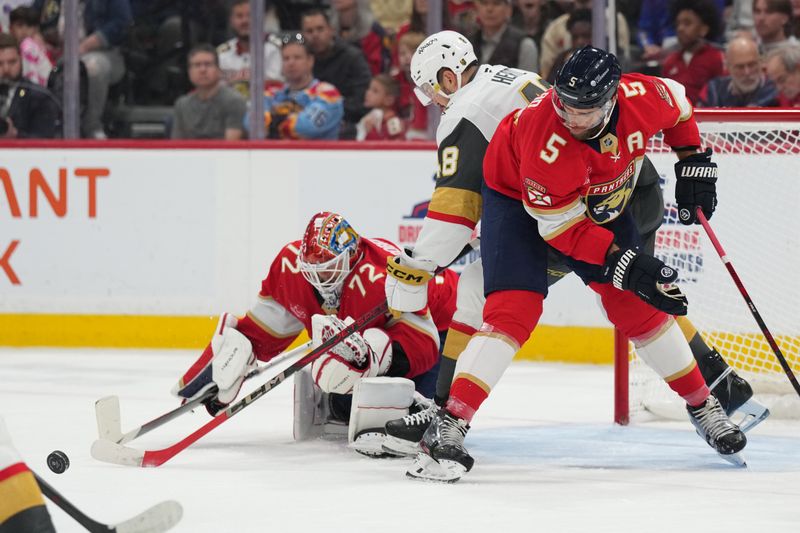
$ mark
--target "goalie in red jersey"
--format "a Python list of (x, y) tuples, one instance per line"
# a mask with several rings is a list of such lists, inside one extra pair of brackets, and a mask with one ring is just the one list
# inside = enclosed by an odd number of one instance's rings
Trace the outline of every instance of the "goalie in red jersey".
[[(307, 226), (302, 240), (289, 243), (280, 250), (262, 283), (257, 302), (243, 318), (226, 313), (222, 315), (210, 344), (173, 389), (173, 393), (186, 400), (198, 397), (216, 385), (218, 393), (205, 403), (210, 413), (214, 414), (235, 400), (246, 374), (258, 360), (267, 361), (284, 351), (302, 331), (308, 332), (314, 346), (318, 345), (345, 328), (349, 319), (361, 317), (384, 300), (385, 267), (388, 259), (400, 253), (400, 249), (387, 240), (362, 238), (340, 214), (324, 212), (314, 215)], [(354, 449), (369, 455), (383, 455), (381, 437), (374, 428), (382, 428), (386, 421), (408, 411), (415, 400), (414, 379), (420, 382), (439, 362), (440, 331), (446, 332), (455, 307), (456, 274), (446, 269), (434, 283), (429, 284), (429, 307), (417, 313), (403, 313), (396, 317), (386, 314), (377, 318), (361, 333), (354, 333), (317, 359), (307, 368), (295, 374), (295, 439), (301, 440), (327, 433), (349, 433)], [(426, 381), (431, 389), (421, 391), (423, 395), (432, 394), (433, 378)], [(398, 378), (375, 381), (361, 380), (379, 376)], [(350, 410), (353, 396), (358, 409)]]
[(693, 224), (697, 206), (710, 218), (716, 205), (716, 167), (709, 151), (700, 151), (701, 139), (682, 85), (674, 81), (637, 74), (622, 75), (616, 56), (589, 46), (578, 50), (561, 68), (553, 88), (502, 120), (489, 145), (484, 162), (482, 248), (485, 300), (482, 328), (470, 340), (458, 360), (449, 399), (426, 432), (421, 445), (422, 450), (409, 476), (455, 482), (475, 463), (463, 444), (471, 419), (538, 322), (547, 290), (547, 255), (551, 247), (591, 289), (596, 292), (610, 321), (633, 341), (638, 354), (686, 401), (688, 414), (700, 435), (722, 456), (739, 465), (747, 437), (732, 423), (706, 384), (674, 316), (687, 314), (687, 300), (675, 284), (677, 272), (650, 254), (645, 253), (628, 202), (633, 192), (649, 138), (660, 131), (678, 156), (676, 196), (681, 222)]

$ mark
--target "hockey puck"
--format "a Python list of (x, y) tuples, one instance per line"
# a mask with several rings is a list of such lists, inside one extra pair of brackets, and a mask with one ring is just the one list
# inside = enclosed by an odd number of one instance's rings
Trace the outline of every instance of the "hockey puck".
[(47, 464), (50, 470), (55, 473), (60, 474), (64, 473), (69, 467), (70, 463), (68, 458), (66, 454), (60, 450), (56, 450), (47, 455)]

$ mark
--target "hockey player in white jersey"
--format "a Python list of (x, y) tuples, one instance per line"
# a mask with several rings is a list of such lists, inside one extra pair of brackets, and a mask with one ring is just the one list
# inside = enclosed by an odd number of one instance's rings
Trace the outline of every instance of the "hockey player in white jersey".
[[(415, 92), (424, 104), (434, 103), (444, 109), (437, 133), (439, 168), (436, 185), (420, 235), (413, 249), (390, 260), (385, 288), (389, 307), (399, 311), (418, 311), (426, 306), (426, 284), (438, 267), (448, 266), (471, 241), (481, 215), (484, 153), (499, 121), (511, 112), (526, 105), (550, 86), (536, 74), (499, 65), (480, 65), (469, 41), (458, 32), (444, 31), (430, 36), (417, 49), (411, 61), (411, 76), (417, 86)], [(465, 268), (458, 283), (457, 306), (444, 348), (434, 402), (417, 405), (417, 410), (404, 418), (391, 421), (386, 425), (387, 438), (384, 444), (387, 451), (415, 455), (419, 449), (419, 442), (440, 406), (447, 400), (458, 356), (474, 333), (481, 327), (484, 300), (482, 267), (479, 259)], [(752, 394), (749, 384), (730, 369), (715, 349), (708, 346), (685, 317), (680, 317), (681, 324), (704, 378), (729, 414), (746, 404), (753, 420), (762, 421), (768, 413), (764, 408), (748, 402)], [(641, 204), (636, 221), (646, 249), (652, 252), (656, 232), (662, 221), (663, 198), (655, 169), (646, 157), (631, 202)], [(571, 271), (552, 253), (548, 267), (548, 284), (552, 285)], [(418, 469), (413, 467), (408, 472), (412, 477)]]

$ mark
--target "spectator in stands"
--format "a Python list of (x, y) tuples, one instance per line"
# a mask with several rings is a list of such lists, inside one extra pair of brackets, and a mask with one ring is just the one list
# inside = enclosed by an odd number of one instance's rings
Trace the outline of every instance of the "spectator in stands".
[(0, 33), (0, 138), (53, 138), (61, 136), (61, 118), (60, 107), (54, 96), (46, 89), (23, 78), (21, 56), (17, 40), (10, 34)]
[(344, 112), (342, 96), (336, 88), (329, 83), (318, 80), (313, 76), (314, 57), (300, 33), (285, 37), (282, 48), (283, 74), (286, 82), (280, 87), (273, 87), (267, 90), (264, 97), (265, 125), (269, 138), (282, 139), (321, 139), (334, 140), (338, 138)]
[(207, 44), (196, 45), (189, 53), (188, 58), (189, 79), (194, 87), (193, 91), (179, 98), (174, 105), (174, 121), (171, 134), (173, 139), (213, 139), (238, 140), (243, 138), (242, 124), (246, 109), (246, 100), (237, 92), (223, 82), (215, 47)]
[[(235, 37), (217, 47), (220, 66), (224, 79), (247, 99), (249, 93), (250, 69), (250, 46), (249, 42), (250, 30), (250, 0), (234, 0), (230, 8), (229, 22)], [(275, 81), (282, 81), (281, 74), (281, 60), (280, 39), (270, 35), (264, 44), (264, 77), (266, 82)]]
[(712, 0), (675, 0), (672, 9), (673, 19), (680, 48), (668, 55), (663, 62), (662, 75), (682, 83), (686, 89), (686, 95), (692, 103), (696, 102), (703, 87), (713, 78), (724, 74), (724, 58), (721, 50), (709, 42), (719, 32), (719, 14)]
[[(546, 28), (542, 38), (540, 56), (539, 74), (544, 78), (548, 77), (558, 54), (572, 47), (571, 38), (566, 26), (569, 15), (572, 11), (579, 9), (592, 9), (592, 0), (574, 0), (572, 7), (568, 12), (554, 19)], [(616, 55), (624, 67), (630, 56), (630, 32), (623, 14), (617, 13), (617, 35), (618, 51)], [(611, 12), (607, 10), (607, 18), (611, 16)]]
[(713, 78), (703, 89), (696, 104), (701, 107), (769, 107), (777, 105), (777, 90), (773, 82), (765, 77), (762, 68), (762, 63), (757, 44), (750, 36), (738, 36), (729, 41), (726, 47), (725, 60), (730, 75)]
[(795, 44), (799, 41), (788, 33), (792, 19), (792, 8), (790, 0), (753, 0), (753, 16), (755, 27), (761, 46), (762, 53), (766, 54), (785, 44)]
[(339, 138), (348, 139), (355, 139), (355, 125), (366, 112), (363, 103), (364, 95), (372, 76), (368, 65), (360, 50), (336, 37), (334, 30), (326, 13), (316, 8), (304, 13), (301, 20), (302, 31), (306, 42), (314, 55), (314, 76), (318, 79), (332, 84), (338, 89), (344, 100), (344, 124)]
[(550, 21), (546, 19), (546, 15), (544, 11), (544, 0), (516, 0), (516, 8), (515, 12), (512, 16), (512, 24), (519, 29), (526, 35), (532, 38), (539, 49), (546, 25)]
[(792, 44), (775, 49), (767, 55), (766, 66), (767, 75), (775, 84), (778, 91), (778, 106), (783, 107), (800, 107), (800, 45)]
[[(405, 34), (409, 32), (421, 33), (423, 36), (428, 34), (427, 29), (428, 0), (413, 0), (413, 4), (410, 19), (407, 23), (401, 25), (397, 32), (395, 39), (395, 46), (392, 52), (392, 64), (393, 68), (399, 68), (399, 64), (397, 50), (397, 45)], [(451, 29), (450, 16), (446, 1), (442, 1), (442, 29)]]
[(49, 75), (53, 67), (52, 63), (47, 53), (47, 48), (39, 27), (39, 13), (30, 7), (20, 6), (11, 11), (9, 15), (10, 27), (10, 33), (18, 40), (22, 61), (22, 67), (23, 77), (36, 84), (46, 86)]
[(408, 23), (412, 12), (413, 0), (370, 0), (369, 5), (371, 10), (379, 24), (391, 35), (396, 35), (400, 27)]
[(569, 16), (567, 23), (567, 28), (570, 34), (572, 45), (570, 49), (560, 53), (556, 58), (553, 66), (546, 80), (554, 85), (556, 76), (561, 67), (572, 55), (577, 50), (592, 43), (592, 12), (587, 9), (579, 9), (572, 12)]
[(423, 105), (414, 93), (415, 85), (410, 75), (410, 67), (411, 59), (418, 46), (425, 40), (425, 33), (407, 32), (398, 41), (398, 55), (399, 67), (394, 76), (399, 85), (398, 108), (400, 117), (406, 121), (408, 128), (405, 139), (429, 139), (428, 132), (427, 107)]
[(331, 0), (332, 9), (330, 23), (339, 37), (346, 42), (360, 48), (368, 64), (373, 75), (383, 72), (388, 72), (391, 60), (389, 36), (386, 31), (375, 19), (371, 11), (368, 0)]
[[(98, 139), (105, 139), (106, 135), (102, 122), (110, 85), (120, 82), (125, 72), (125, 62), (119, 47), (126, 38), (132, 22), (132, 14), (129, 0), (87, 0), (81, 3), (80, 18), (83, 23), (80, 32), (79, 54), (88, 74), (88, 102), (81, 127), (83, 136)], [(42, 30), (45, 38), (58, 47), (59, 55), (63, 46), (61, 0), (35, 0), (33, 8), (42, 13)]]
[(387, 74), (378, 74), (372, 78), (365, 96), (364, 104), (370, 111), (358, 122), (356, 140), (404, 140), (407, 126), (404, 120), (399, 117), (395, 109), (399, 92), (399, 85), (396, 80)]
[(479, 30), (473, 34), (469, 38), (481, 64), (499, 64), (530, 71), (537, 71), (539, 63), (539, 55), (537, 46), (534, 41), (523, 32), (509, 24), (512, 13), (511, 0), (478, 0), (476, 5), (478, 18)]

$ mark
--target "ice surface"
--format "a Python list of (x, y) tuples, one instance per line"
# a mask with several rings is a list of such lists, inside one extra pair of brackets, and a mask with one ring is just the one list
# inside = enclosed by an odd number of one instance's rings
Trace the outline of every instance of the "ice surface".
[[(403, 477), (408, 460), (372, 460), (353, 453), (340, 441), (292, 442), (292, 381), (283, 384), (159, 468), (140, 469), (99, 463), (89, 456), (90, 445), (97, 436), (93, 402), (111, 393), (120, 396), (123, 433), (178, 405), (167, 391), (198, 354), (184, 351), (2, 349), (0, 353), (0, 412), (27, 463), (88, 515), (106, 523), (122, 522), (161, 500), (176, 499), (184, 506), (184, 517), (174, 532), (437, 532), (671, 532), (800, 532), (800, 424), (769, 419), (752, 432), (745, 454), (749, 467), (740, 470), (723, 461), (696, 435), (688, 422), (653, 422), (627, 428), (612, 425), (612, 372), (610, 367), (514, 363), (477, 416), (466, 443), (476, 459), (476, 468), (455, 486), (410, 481)], [(204, 410), (199, 410), (129, 443), (132, 447), (156, 449), (171, 445), (209, 419)], [(44, 461), (48, 453), (58, 448), (68, 454), (72, 465), (62, 476), (49, 472)], [(49, 508), (59, 532), (79, 532), (82, 527), (50, 503)]]

